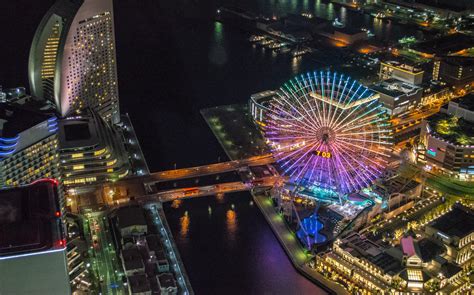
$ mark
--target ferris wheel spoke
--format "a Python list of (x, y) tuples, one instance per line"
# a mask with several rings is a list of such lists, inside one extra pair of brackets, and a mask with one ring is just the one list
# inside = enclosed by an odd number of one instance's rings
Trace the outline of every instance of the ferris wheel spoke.
[[(346, 162), (346, 163), (351, 169), (351, 173), (357, 173), (357, 169), (344, 157), (340, 155), (339, 158)], [(352, 179), (354, 183), (356, 183), (361, 187), (362, 187), (357, 178), (351, 177), (348, 179)], [(341, 168), (341, 169), (346, 171), (348, 173), (346, 168), (343, 167), (346, 165), (342, 165)], [(334, 147), (336, 151), (336, 152), (341, 153), (339, 149), (336, 147)]]
[[(350, 95), (351, 91), (356, 83), (356, 81), (354, 80), (348, 92), (348, 94), (345, 98), (342, 104), (343, 105), (348, 105), (356, 95), (359, 90), (359, 89), (363, 86), (359, 84), (357, 88), (352, 94), (352, 96)], [(338, 117), (337, 118), (334, 123), (329, 127), (332, 127), (337, 126), (337, 123), (342, 115), (346, 112), (346, 109), (342, 109), (339, 113)], [(348, 99), (349, 97), (349, 101)]]
[[(308, 124), (307, 123), (300, 120), (286, 110), (281, 107), (277, 106), (275, 106), (275, 108), (285, 114), (285, 116), (287, 116), (296, 121), (302, 122), (307, 128), (312, 130), (315, 131), (316, 131), (316, 127)], [(281, 120), (285, 121), (286, 119), (281, 117), (279, 113), (278, 115), (278, 112), (272, 111), (273, 115), (280, 119)], [(290, 125), (295, 123), (289, 122), (289, 123)], [(303, 118), (304, 116), (300, 114), (302, 117)], [(295, 110), (299, 113), (296, 109)], [(285, 101), (286, 103), (286, 100)]]
[[(337, 88), (338, 90), (336, 98), (337, 96), (338, 98), (338, 104), (341, 104), (341, 100), (344, 96), (344, 93), (346, 89), (348, 82), (349, 82), (349, 78), (347, 78), (344, 84), (344, 86), (341, 92), (339, 92), (339, 90), (341, 86), (343, 78), (343, 74), (341, 74), (339, 81), (338, 87)], [(334, 111), (329, 123), (329, 126), (333, 126), (334, 121), (335, 117), (338, 112), (336, 111)], [(340, 111), (339, 112), (340, 114)]]
[(308, 98), (307, 93), (308, 86), (305, 79), (303, 79), (304, 83), (304, 87), (296, 77), (295, 79), (299, 86), (302, 91), (303, 95), (308, 106), (311, 111), (312, 115), (311, 117), (314, 121), (315, 125), (319, 126), (317, 127), (322, 127), (322, 123), (319, 118), (314, 112), (314, 110)]
[[(300, 113), (303, 118), (311, 122), (312, 120), (312, 116), (310, 116), (307, 109), (305, 108), (304, 107), (301, 102), (296, 95), (292, 89), (286, 84), (285, 85), (285, 86), (290, 93), (291, 95), (298, 104), (300, 109), (301, 109), (305, 112), (307, 116), (303, 116), (301, 112), (298, 109), (298, 113)], [(293, 88), (296, 89), (292, 80), (289, 81)], [(282, 91), (284, 91), (283, 87), (279, 89)], [(313, 124), (315, 123), (313, 122), (312, 122)], [(317, 124), (316, 125), (317, 127)]]
[(295, 151), (291, 153), (288, 154), (279, 160), (281, 161), (285, 160), (289, 158), (289, 160), (288, 160), (281, 166), (282, 168), (292, 161), (294, 159), (293, 157), (297, 158), (301, 158), (302, 157), (297, 154), (302, 153), (304, 153), (308, 148), (308, 151), (312, 151), (310, 150), (314, 148), (310, 145), (314, 142), (313, 140), (311, 144), (308, 144), (303, 147), (304, 148), (299, 149), (295, 149)]
[[(344, 122), (353, 115), (355, 111), (356, 111), (364, 104), (361, 104), (357, 106), (349, 113), (342, 119), (339, 121), (336, 127), (334, 127), (335, 130), (339, 130), (350, 124), (355, 121), (360, 120), (362, 117), (367, 115), (371, 113), (376, 109), (381, 108), (381, 105), (377, 105), (373, 108), (369, 109), (369, 110), (364, 112), (361, 114), (357, 114), (357, 116), (348, 122)], [(370, 107), (374, 102), (375, 104), (375, 100), (374, 100), (370, 102), (369, 102), (366, 107)]]

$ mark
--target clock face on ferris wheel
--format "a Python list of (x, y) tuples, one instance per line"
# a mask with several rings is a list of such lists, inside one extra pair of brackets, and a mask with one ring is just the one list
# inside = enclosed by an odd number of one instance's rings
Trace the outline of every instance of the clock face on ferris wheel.
[(284, 84), (278, 91), (270, 106), (265, 129), (265, 137), (271, 146), (279, 167), (292, 183), (303, 185), (314, 185), (344, 194), (359, 190), (372, 184), (373, 180), (381, 175), (385, 167), (391, 143), (389, 142), (390, 124), (381, 104), (377, 101), (378, 96), (360, 83), (341, 74), (322, 72), (309, 72), (296, 77)]

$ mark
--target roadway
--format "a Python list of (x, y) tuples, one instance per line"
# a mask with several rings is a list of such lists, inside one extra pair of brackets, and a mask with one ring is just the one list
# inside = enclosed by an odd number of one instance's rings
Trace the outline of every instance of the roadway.
[(176, 169), (152, 173), (149, 175), (143, 177), (143, 183), (148, 184), (156, 182), (183, 179), (215, 174), (233, 171), (250, 166), (257, 166), (269, 164), (275, 162), (275, 160), (271, 154), (256, 156), (247, 159), (216, 163), (196, 167)]
[(116, 260), (116, 256), (109, 237), (110, 233), (108, 231), (107, 219), (104, 219), (105, 215), (100, 212), (96, 213), (92, 213), (87, 217), (89, 228), (91, 235), (90, 245), (92, 246), (95, 257), (92, 260), (93, 266), (99, 279), (102, 292), (109, 294), (125, 294), (123, 289), (118, 286), (122, 286), (120, 279), (118, 278), (116, 270), (120, 269), (120, 267)]

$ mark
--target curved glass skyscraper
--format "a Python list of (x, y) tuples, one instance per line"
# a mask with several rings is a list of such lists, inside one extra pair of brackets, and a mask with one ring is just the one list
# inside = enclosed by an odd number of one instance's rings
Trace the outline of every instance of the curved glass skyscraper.
[(115, 45), (113, 11), (112, 0), (58, 0), (43, 18), (37, 30), (30, 50), (29, 65), (29, 76), (31, 92), (35, 96), (49, 100), (55, 103), (59, 113), (64, 116), (80, 113), (85, 107), (91, 107), (104, 119), (112, 123), (120, 122), (119, 109)]

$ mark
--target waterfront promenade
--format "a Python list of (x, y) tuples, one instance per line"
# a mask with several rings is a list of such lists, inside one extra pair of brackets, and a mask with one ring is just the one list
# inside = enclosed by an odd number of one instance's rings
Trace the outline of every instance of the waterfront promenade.
[(350, 294), (341, 285), (329, 280), (315, 270), (309, 267), (308, 263), (312, 256), (306, 253), (306, 250), (301, 245), (297, 239), (296, 235), (288, 228), (283, 217), (276, 212), (269, 197), (268, 197), (263, 194), (251, 191), (254, 200), (274, 232), (290, 259), (295, 268), (303, 275), (331, 294)]

